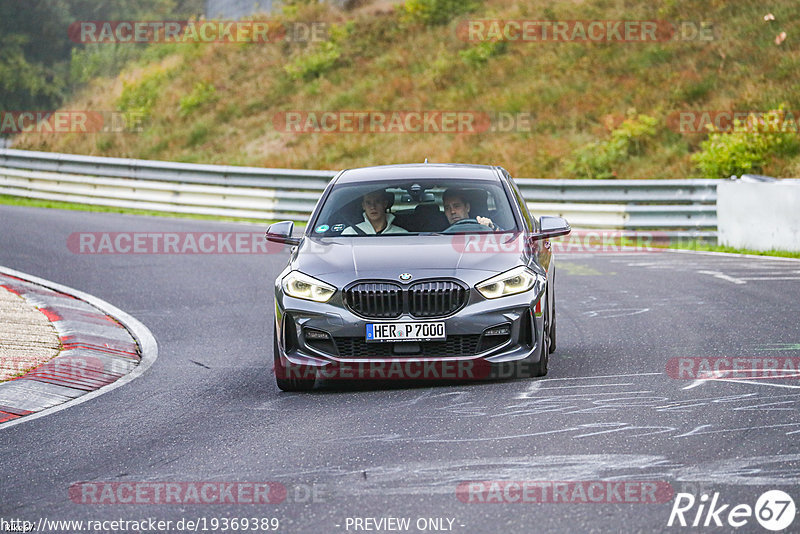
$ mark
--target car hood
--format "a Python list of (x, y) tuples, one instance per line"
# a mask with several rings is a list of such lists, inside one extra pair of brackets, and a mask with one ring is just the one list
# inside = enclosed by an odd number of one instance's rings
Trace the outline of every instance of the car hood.
[(318, 238), (305, 237), (292, 256), (290, 263), (292, 268), (313, 276), (324, 276), (325, 281), (341, 286), (357, 279), (397, 279), (401, 273), (408, 273), (416, 280), (429, 277), (455, 277), (467, 281), (478, 278), (486, 278), (487, 274), (498, 273), (521, 264), (528, 264), (530, 255), (524, 249), (524, 236), (519, 233), (503, 234), (398, 236)]

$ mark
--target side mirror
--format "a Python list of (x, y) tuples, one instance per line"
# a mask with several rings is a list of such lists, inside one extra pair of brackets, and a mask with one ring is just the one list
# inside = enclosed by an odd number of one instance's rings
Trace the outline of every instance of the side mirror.
[(265, 237), (267, 241), (284, 244), (287, 244), (295, 246), (299, 244), (301, 240), (300, 238), (293, 238), (292, 236), (294, 224), (292, 221), (284, 221), (276, 223), (270, 225), (267, 229)]
[(540, 230), (532, 234), (532, 240), (538, 240), (547, 239), (560, 236), (567, 235), (571, 232), (571, 228), (568, 222), (563, 217), (549, 216), (542, 216), (540, 219)]

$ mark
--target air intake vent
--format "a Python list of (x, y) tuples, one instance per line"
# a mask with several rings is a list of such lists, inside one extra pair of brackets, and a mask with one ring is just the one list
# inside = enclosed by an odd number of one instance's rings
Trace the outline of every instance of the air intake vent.
[(360, 283), (346, 290), (345, 295), (347, 304), (354, 313), (364, 317), (380, 319), (390, 319), (399, 317), (403, 310), (403, 290), (399, 285), (388, 283)]
[(409, 289), (409, 313), (415, 317), (424, 318), (444, 317), (456, 312), (466, 304), (468, 293), (467, 289), (452, 281), (426, 281), (414, 284)]
[(467, 301), (470, 290), (454, 281), (446, 280), (419, 281), (407, 289), (390, 282), (364, 282), (356, 284), (345, 291), (345, 299), (348, 306), (356, 315), (372, 319), (389, 319), (398, 318), (403, 312), (420, 319), (439, 318), (451, 315), (463, 307)]
[[(405, 355), (409, 357), (445, 358), (450, 357), (466, 357), (475, 355), (477, 351), (480, 335), (452, 335), (445, 341), (418, 342), (418, 351)], [(338, 337), (334, 339), (338, 352), (338, 356), (342, 358), (394, 358), (403, 357), (403, 354), (395, 350), (396, 343), (368, 343), (361, 337)]]

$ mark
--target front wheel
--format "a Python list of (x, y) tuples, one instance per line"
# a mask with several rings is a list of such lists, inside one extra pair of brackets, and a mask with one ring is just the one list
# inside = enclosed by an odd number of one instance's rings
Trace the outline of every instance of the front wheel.
[(549, 353), (555, 352), (556, 348), (556, 310), (555, 287), (555, 269), (553, 272), (553, 282), (549, 289), (550, 295), (552, 298), (552, 312), (550, 321), (549, 336)]
[[(526, 378), (537, 377), (541, 377), (546, 375), (548, 371), (549, 355), (551, 351), (549, 347), (549, 329), (547, 320), (546, 320), (543, 326), (539, 361), (531, 364), (523, 368), (522, 376)], [(547, 319), (547, 315), (544, 317)]]
[(541, 342), (542, 344), (539, 361), (533, 365), (531, 376), (534, 377), (541, 377), (547, 375), (548, 371), (549, 355), (552, 351), (550, 348), (550, 337), (546, 323), (543, 332)]
[[(274, 333), (274, 353), (274, 371), (277, 385), (280, 390), (289, 392), (294, 391), (310, 391), (314, 386), (316, 377), (313, 370), (305, 366), (292, 365), (289, 367), (284, 366), (281, 360), (278, 346), (277, 333)], [(313, 376), (313, 378), (308, 377)]]

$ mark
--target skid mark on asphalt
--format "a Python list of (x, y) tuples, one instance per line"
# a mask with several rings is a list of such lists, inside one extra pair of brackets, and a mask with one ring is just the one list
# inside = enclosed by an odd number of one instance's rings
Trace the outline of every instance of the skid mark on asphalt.
[[(779, 355), (784, 359), (784, 368), (777, 368), (779, 364), (778, 355), (770, 355), (769, 358), (774, 359), (775, 368), (769, 368), (769, 376), (730, 376), (737, 371), (725, 370), (710, 373), (713, 378), (706, 379), (702, 378), (693, 380), (690, 384), (681, 389), (688, 390), (720, 382), (742, 385), (744, 387), (753, 387), (757, 388), (762, 386), (770, 388), (780, 388), (792, 390), (800, 389), (800, 369), (795, 362), (797, 357)], [(800, 344), (794, 343), (770, 343), (763, 346), (748, 347), (747, 351), (773, 352), (777, 351), (782, 352), (788, 351), (793, 352), (800, 352)], [(767, 361), (767, 357), (758, 357), (755, 361), (762, 360)], [(740, 369), (739, 373), (747, 373), (748, 371)], [(742, 357), (742, 361), (746, 362), (749, 358)]]
[[(732, 390), (728, 380), (711, 380), (703, 388), (681, 389), (664, 388), (665, 384), (675, 384), (674, 380), (661, 373), (634, 374), (546, 379), (531, 382), (511, 400), (501, 403), (486, 403), (483, 388), (472, 388), (417, 396), (411, 401), (404, 399), (403, 403), (413, 402), (419, 420), (439, 420), (446, 418), (485, 420), (485, 431), (474, 435), (457, 435), (447, 432), (431, 432), (428, 425), (422, 430), (407, 428), (386, 433), (336, 438), (329, 441), (356, 440), (370, 440), (386, 442), (446, 444), (461, 443), (501, 442), (555, 435), (568, 439), (581, 440), (613, 434), (633, 438), (656, 437), (675, 439), (690, 439), (698, 436), (739, 434), (758, 430), (783, 435), (800, 431), (800, 392), (779, 394), (774, 391), (748, 387), (741, 391)], [(730, 415), (758, 411), (771, 413), (773, 420), (745, 427)], [(510, 418), (516, 419), (513, 432), (496, 430), (492, 421), (504, 421)], [(390, 403), (385, 407), (389, 412), (396, 413), (397, 404)], [(542, 417), (551, 414), (559, 417)]]
[(573, 389), (586, 388), (605, 387), (628, 386), (634, 385), (632, 382), (630, 383), (624, 383), (602, 384), (581, 385), (563, 386), (553, 386), (546, 388), (547, 390), (562, 389)]
[(696, 482), (705, 485), (733, 485), (737, 486), (768, 485), (786, 486), (800, 483), (799, 454), (779, 454), (706, 461), (690, 464), (677, 462), (663, 455), (631, 454), (578, 454), (574, 455), (519, 456), (466, 459), (425, 460), (400, 464), (364, 465), (349, 469), (339, 467), (283, 470), (270, 476), (275, 479), (294, 481), (301, 477), (312, 477), (316, 482), (322, 482), (331, 495), (341, 497), (357, 495), (365, 496), (408, 495), (451, 495), (455, 498), (458, 486), (465, 481), (586, 481), (593, 480), (616, 481), (634, 480), (666, 481), (677, 491), (682, 491), (685, 482)]
[[(494, 457), (475, 459), (459, 459), (427, 460), (398, 464), (378, 465), (349, 470), (335, 468), (328, 470), (316, 470), (315, 475), (329, 475), (337, 493), (354, 494), (455, 494), (459, 484), (466, 480), (624, 480), (628, 479), (645, 480), (655, 480), (671, 470), (679, 469), (681, 465), (672, 463), (663, 457), (654, 455), (604, 454), (586, 455)], [(290, 479), (311, 474), (306, 470), (279, 473), (283, 477)], [(368, 476), (365, 481), (362, 475), (365, 470)]]
[(624, 378), (629, 377), (652, 376), (658, 376), (663, 373), (652, 372), (650, 373), (632, 373), (626, 374), (604, 375), (581, 377), (548, 378), (532, 383), (530, 388), (534, 389), (541, 386), (542, 383), (547, 382), (582, 380), (593, 380), (609, 378)]
[[(637, 315), (664, 308), (672, 310), (678, 307), (688, 307), (697, 308), (704, 305), (704, 301), (693, 295), (683, 295), (679, 294), (663, 296), (650, 295), (642, 296), (632, 291), (624, 289), (620, 289), (601, 297), (593, 295), (580, 295), (577, 299), (577, 312), (588, 318), (597, 319), (607, 319)], [(559, 303), (559, 308), (571, 309), (570, 303)]]
[[(760, 380), (746, 379), (733, 379), (718, 378), (710, 380), (697, 380), (691, 385), (683, 389), (689, 389), (703, 385), (709, 382), (721, 382), (743, 384), (754, 386), (763, 386), (790, 389), (800, 389), (800, 384), (785, 383), (779, 382), (764, 382)], [(778, 380), (785, 381), (786, 379), (795, 377), (800, 375), (788, 375), (785, 377), (775, 379)]]

